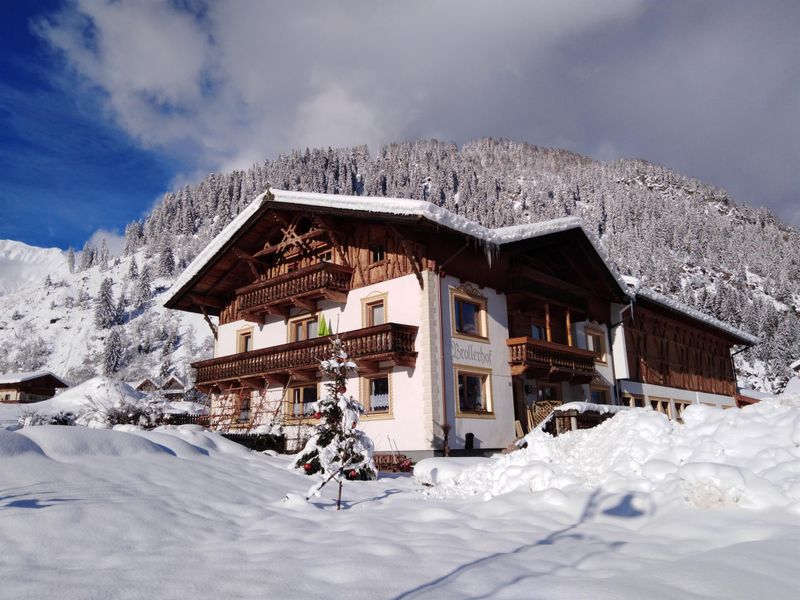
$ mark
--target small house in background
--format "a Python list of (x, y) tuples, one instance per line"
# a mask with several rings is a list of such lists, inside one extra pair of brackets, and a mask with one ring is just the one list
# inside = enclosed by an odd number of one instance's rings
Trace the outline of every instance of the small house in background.
[(55, 396), (56, 390), (69, 387), (64, 381), (49, 371), (38, 371), (34, 372), (11, 373), (0, 375), (0, 402), (7, 403), (29, 403), (43, 401)]
[(186, 390), (185, 384), (181, 378), (173, 375), (161, 381), (153, 378), (146, 378), (139, 382), (132, 385), (135, 389), (143, 393), (152, 393), (160, 391), (167, 401), (179, 401), (183, 400)]

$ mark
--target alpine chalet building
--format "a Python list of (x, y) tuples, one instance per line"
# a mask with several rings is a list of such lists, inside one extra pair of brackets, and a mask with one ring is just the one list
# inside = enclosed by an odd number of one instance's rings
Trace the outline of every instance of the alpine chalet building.
[(381, 451), (396, 450), (417, 458), (444, 448), (500, 449), (538, 423), (557, 404), (573, 401), (652, 407), (676, 419), (690, 402), (735, 407), (736, 386), (731, 349), (756, 343), (756, 338), (652, 291), (632, 287), (611, 268), (600, 249), (575, 217), (491, 230), (425, 201), (270, 190), (255, 199), (202, 251), (175, 283), (164, 306), (204, 314), (216, 337), (214, 358), (195, 363), (198, 387), (212, 398), (212, 425), (248, 430), (277, 421), (296, 433), (314, 422), (315, 403), (323, 392), (318, 364), (329, 348), (329, 332), (340, 336), (359, 369), (347, 387), (366, 409), (361, 425)]

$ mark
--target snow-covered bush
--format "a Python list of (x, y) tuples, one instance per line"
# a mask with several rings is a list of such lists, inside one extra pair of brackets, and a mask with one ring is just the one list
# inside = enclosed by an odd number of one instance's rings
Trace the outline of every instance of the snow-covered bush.
[(110, 428), (119, 425), (133, 425), (145, 428), (151, 428), (160, 425), (164, 414), (165, 404), (163, 398), (156, 396), (146, 396), (139, 400), (133, 400), (126, 398), (122, 398), (110, 404), (96, 403), (88, 410), (88, 414), (81, 415), (82, 420), (88, 418), (96, 424), (101, 423)]
[(339, 483), (339, 497), (337, 509), (340, 503), (342, 479), (363, 480), (378, 478), (373, 458), (373, 443), (365, 433), (357, 428), (360, 416), (364, 408), (350, 396), (346, 395), (347, 373), (356, 371), (356, 366), (344, 350), (340, 339), (336, 338), (331, 340), (331, 347), (328, 359), (321, 361), (320, 368), (329, 380), (325, 384), (327, 394), (318, 404), (318, 424), (313, 435), (295, 461), (294, 468), (302, 470), (309, 475), (321, 474), (322, 480), (312, 488), (310, 495), (316, 494), (328, 481), (334, 480)]
[(51, 414), (41, 413), (35, 410), (24, 410), (19, 418), (18, 422), (21, 427), (25, 427), (49, 425), (58, 425), (71, 426), (75, 425), (76, 420), (76, 416), (73, 412), (60, 411)]

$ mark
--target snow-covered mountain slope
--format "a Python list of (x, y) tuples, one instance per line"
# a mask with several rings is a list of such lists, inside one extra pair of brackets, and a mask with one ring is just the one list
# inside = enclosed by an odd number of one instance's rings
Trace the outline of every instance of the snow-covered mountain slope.
[(10, 240), (0, 240), (0, 294), (7, 293), (24, 285), (43, 281), (48, 274), (52, 277), (61, 276), (68, 272), (65, 252), (55, 248), (41, 248), (28, 245), (18, 241)]
[[(15, 279), (11, 290), (0, 294), (0, 372), (48, 369), (74, 384), (101, 373), (105, 348), (111, 329), (98, 327), (95, 317), (98, 295), (103, 279), (110, 279), (113, 301), (120, 311), (119, 326), (124, 348), (119, 376), (126, 380), (135, 381), (168, 373), (186, 377), (190, 361), (210, 356), (210, 331), (202, 318), (192, 314), (167, 311), (161, 305), (161, 297), (172, 281), (172, 277), (154, 277), (151, 282), (152, 297), (140, 307), (132, 306), (138, 280), (129, 275), (133, 260), (144, 266), (150, 261), (142, 251), (123, 258), (111, 259), (106, 267), (97, 264), (82, 271), (70, 273), (63, 253), (19, 245), (26, 249), (21, 255), (40, 259), (31, 261), (35, 268)], [(0, 242), (1, 247), (15, 247), (17, 243)], [(124, 298), (123, 306), (119, 306), (120, 298)]]

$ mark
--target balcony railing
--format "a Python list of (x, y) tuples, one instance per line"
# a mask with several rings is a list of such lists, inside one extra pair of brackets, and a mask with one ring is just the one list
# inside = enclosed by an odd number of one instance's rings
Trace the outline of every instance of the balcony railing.
[[(325, 358), (330, 348), (330, 338), (322, 337), (196, 362), (191, 365), (197, 370), (197, 386), (215, 383), (274, 375), (286, 375), (296, 372), (315, 371), (319, 369), (319, 361)], [(345, 349), (356, 362), (364, 366), (382, 361), (390, 361), (407, 366), (413, 366), (417, 355), (414, 348), (417, 326), (389, 323), (343, 333), (339, 335)]]
[(290, 306), (298, 305), (298, 300), (308, 302), (326, 298), (342, 302), (351, 286), (353, 268), (328, 262), (321, 262), (311, 266), (241, 288), (236, 291), (239, 299), (239, 313), (255, 315), (285, 310)]
[(507, 339), (507, 344), (509, 348), (509, 360), (513, 376), (526, 374), (532, 378), (553, 381), (569, 381), (575, 384), (589, 383), (596, 375), (595, 362), (597, 355), (593, 352), (556, 343), (537, 340), (527, 337)]

